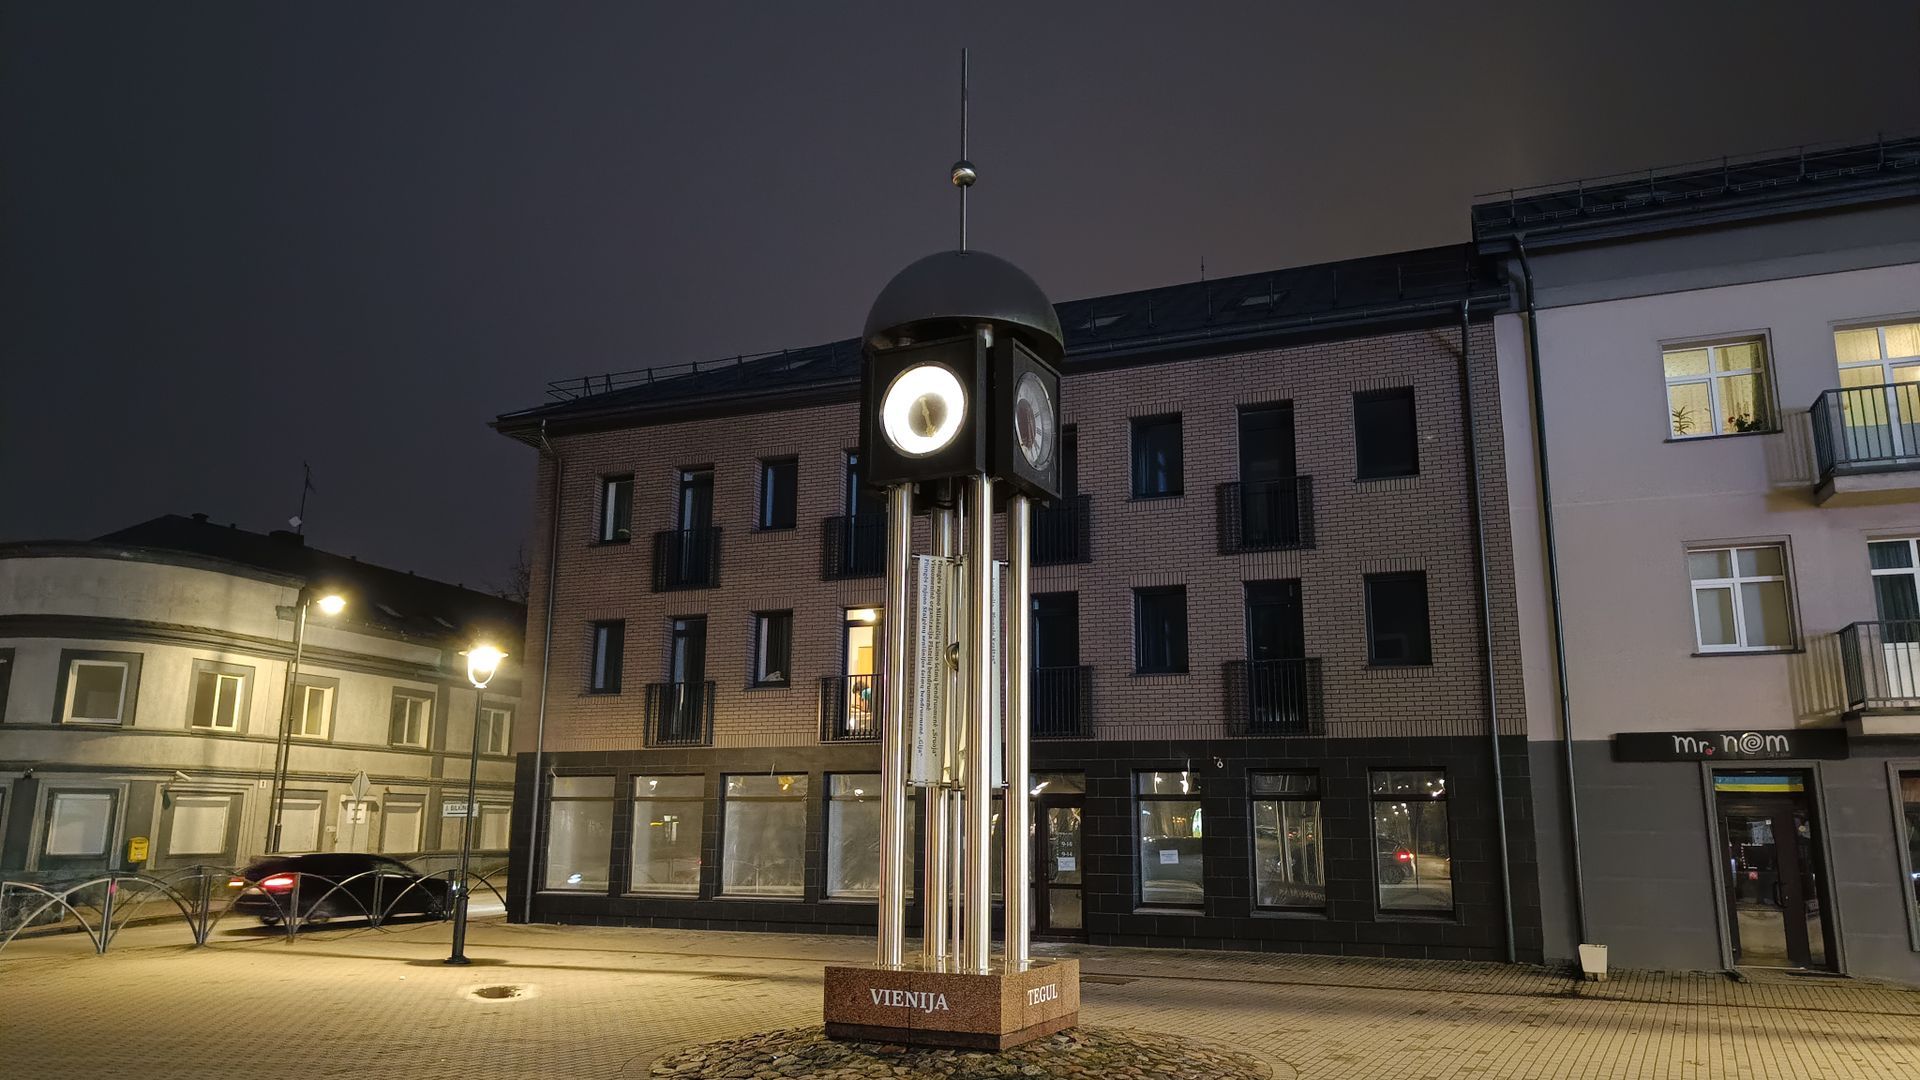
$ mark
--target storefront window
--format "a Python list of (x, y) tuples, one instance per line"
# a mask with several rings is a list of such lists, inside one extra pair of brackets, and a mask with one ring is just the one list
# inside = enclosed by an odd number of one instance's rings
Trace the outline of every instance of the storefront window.
[(827, 862), (827, 894), (836, 898), (874, 898), (878, 896), (881, 819), (878, 774), (846, 774), (831, 776), (828, 813)]
[(695, 896), (699, 893), (705, 777), (696, 775), (682, 776), (634, 776), (630, 891), (637, 893)]
[(735, 775), (726, 777), (723, 840), (721, 893), (734, 896), (799, 897), (804, 894), (804, 883), (808, 776), (788, 775)]
[(614, 806), (614, 779), (609, 776), (561, 776), (553, 778), (544, 888), (554, 890), (605, 892), (610, 883), (611, 836)]
[(1914, 772), (1903, 772), (1899, 775), (1905, 834), (1909, 858), (1909, 899), (1914, 906), (1916, 918), (1920, 918), (1920, 771)]
[(1448, 913), (1453, 906), (1446, 778), (1441, 770), (1372, 771), (1371, 780), (1378, 907), (1383, 911), (1422, 913)]
[(1269, 908), (1325, 908), (1326, 894), (1322, 849), (1322, 827), (1319, 779), (1314, 773), (1271, 773), (1251, 775), (1257, 906)]
[(1198, 775), (1174, 771), (1137, 773), (1140, 868), (1140, 898), (1142, 905), (1196, 907), (1203, 904), (1202, 810)]

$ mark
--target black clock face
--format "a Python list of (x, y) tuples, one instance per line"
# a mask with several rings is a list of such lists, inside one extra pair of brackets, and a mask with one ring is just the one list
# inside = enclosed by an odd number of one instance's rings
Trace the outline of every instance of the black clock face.
[(1043, 381), (1032, 371), (1023, 374), (1017, 383), (1013, 409), (1013, 425), (1016, 442), (1027, 463), (1036, 470), (1046, 469), (1052, 461), (1057, 441), (1057, 428), (1053, 405)]

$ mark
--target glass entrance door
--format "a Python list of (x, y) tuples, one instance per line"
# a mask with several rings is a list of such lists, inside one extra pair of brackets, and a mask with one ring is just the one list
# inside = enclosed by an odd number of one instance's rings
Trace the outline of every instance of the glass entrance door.
[(1035, 874), (1035, 931), (1039, 934), (1077, 938), (1083, 935), (1083, 900), (1082, 827), (1084, 796), (1080, 794), (1053, 795), (1043, 793), (1035, 802)]
[(1822, 969), (1830, 967), (1830, 950), (1824, 909), (1818, 838), (1802, 775), (1715, 774), (1714, 781), (1728, 905), (1729, 929), (1736, 965)]

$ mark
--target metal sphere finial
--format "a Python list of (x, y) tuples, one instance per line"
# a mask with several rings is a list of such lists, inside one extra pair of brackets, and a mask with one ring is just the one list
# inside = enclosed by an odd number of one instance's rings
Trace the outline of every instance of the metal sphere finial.
[(964, 188), (972, 186), (977, 178), (976, 170), (970, 161), (961, 159), (952, 166), (951, 175), (951, 181), (954, 186)]

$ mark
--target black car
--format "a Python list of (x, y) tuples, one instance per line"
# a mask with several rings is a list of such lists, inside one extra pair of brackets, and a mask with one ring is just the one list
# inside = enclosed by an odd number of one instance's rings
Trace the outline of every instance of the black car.
[(449, 881), (440, 877), (425, 877), (398, 860), (366, 853), (320, 853), (272, 857), (253, 863), (227, 884), (234, 897), (230, 910), (258, 917), (265, 925), (276, 925), (296, 913), (300, 924), (311, 925), (334, 919), (387, 919), (404, 914), (443, 918), (452, 910)]

